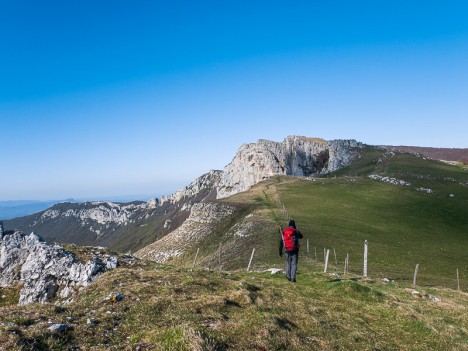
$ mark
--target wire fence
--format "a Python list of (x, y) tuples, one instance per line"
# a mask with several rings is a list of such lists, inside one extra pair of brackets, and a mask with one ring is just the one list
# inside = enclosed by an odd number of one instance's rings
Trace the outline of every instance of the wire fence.
[[(405, 269), (401, 269), (393, 268), (387, 271), (380, 268), (376, 268), (368, 264), (373, 252), (369, 249), (370, 243), (366, 240), (363, 244), (363, 251), (362, 255), (353, 257), (348, 253), (340, 253), (334, 248), (320, 248), (310, 245), (309, 239), (305, 239), (305, 249), (301, 250), (301, 263), (299, 265), (299, 273), (323, 273), (332, 275), (335, 278), (345, 279), (356, 278), (381, 279), (385, 282), (399, 282), (412, 283), (413, 286), (438, 286), (458, 290), (466, 291), (463, 270), (459, 268), (453, 268), (453, 276), (442, 276), (431, 273), (431, 267), (425, 267), (418, 263)], [(202, 263), (197, 261), (200, 256), (200, 247), (196, 250), (191, 268), (194, 269), (204, 269), (224, 271), (225, 260), (222, 246), (220, 243), (217, 252), (209, 252), (210, 259)], [(246, 252), (239, 258), (241, 262), (245, 262), (244, 270), (248, 272), (265, 270), (265, 260), (260, 256), (264, 251), (254, 247), (251, 252)], [(269, 268), (278, 271), (284, 268)], [(261, 262), (257, 266), (256, 261)]]

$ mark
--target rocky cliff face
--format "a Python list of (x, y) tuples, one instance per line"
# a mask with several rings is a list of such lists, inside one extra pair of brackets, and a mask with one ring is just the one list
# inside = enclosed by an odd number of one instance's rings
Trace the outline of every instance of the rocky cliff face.
[[(125, 225), (134, 221), (135, 221), (135, 215), (140, 211), (145, 210), (151, 205), (150, 203), (134, 204), (120, 204), (109, 202), (89, 202), (84, 204), (81, 206), (61, 210), (56, 207), (54, 207), (42, 213), (42, 214), (37, 221), (38, 223), (47, 221), (53, 219), (62, 219), (73, 218), (79, 220), (82, 226), (90, 225), (90, 230), (100, 235), (113, 224), (120, 225)], [(94, 223), (96, 228), (92, 227)]]
[(20, 293), (19, 305), (36, 302), (44, 302), (54, 297), (58, 294), (62, 297), (66, 297), (73, 293), (75, 287), (85, 286), (95, 279), (100, 273), (117, 267), (118, 261), (116, 257), (112, 256), (95, 257), (85, 263), (79, 262), (73, 254), (56, 245), (50, 245), (43, 241), (34, 233), (26, 235), (18, 231), (11, 234), (6, 234), (0, 225), (0, 286), (4, 287), (19, 283), (24, 283)]
[(201, 193), (205, 191), (203, 198), (200, 198), (199, 201), (203, 201), (206, 199), (214, 198), (217, 195), (214, 192), (216, 187), (219, 183), (223, 172), (218, 170), (211, 170), (211, 171), (201, 176), (196, 179), (186, 187), (169, 196), (163, 196), (159, 202), (160, 206), (166, 203), (171, 203), (173, 204), (184, 200), (188, 200), (192, 199)]
[(309, 138), (296, 136), (289, 136), (282, 143), (265, 140), (261, 140), (253, 144), (244, 144), (238, 151), (231, 163), (224, 168), (217, 189), (217, 197), (221, 198), (229, 196), (248, 189), (260, 181), (275, 175), (310, 176), (328, 173), (350, 164), (358, 155), (356, 149), (364, 146), (353, 140), (342, 140), (326, 141), (322, 139)]
[(190, 247), (214, 232), (215, 226), (228, 218), (235, 212), (235, 208), (229, 205), (212, 203), (197, 203), (192, 206), (189, 218), (178, 228), (163, 238), (149, 245), (134, 254), (138, 257), (153, 260), (161, 263), (172, 257), (181, 255)]

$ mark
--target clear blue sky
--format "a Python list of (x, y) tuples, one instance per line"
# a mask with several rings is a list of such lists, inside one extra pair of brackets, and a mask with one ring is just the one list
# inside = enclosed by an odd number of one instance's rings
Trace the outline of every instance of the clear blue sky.
[(370, 144), (415, 145), (441, 147), (468, 147), (468, 1), (193, 1), (48, 1), (0, 0), (0, 128), (2, 139), (0, 150), (0, 200), (26, 199), (95, 198), (138, 194), (142, 197), (171, 193), (210, 169), (221, 169), (232, 159), (239, 145), (262, 138), (280, 141), (287, 135), (305, 135), (328, 139), (351, 138)]

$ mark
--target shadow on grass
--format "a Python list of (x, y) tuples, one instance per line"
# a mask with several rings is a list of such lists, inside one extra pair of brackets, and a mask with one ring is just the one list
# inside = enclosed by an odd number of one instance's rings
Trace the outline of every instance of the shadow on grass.
[(297, 329), (297, 325), (287, 319), (278, 317), (275, 317), (275, 321), (278, 326), (282, 329), (289, 330), (287, 331), (292, 331), (293, 329)]

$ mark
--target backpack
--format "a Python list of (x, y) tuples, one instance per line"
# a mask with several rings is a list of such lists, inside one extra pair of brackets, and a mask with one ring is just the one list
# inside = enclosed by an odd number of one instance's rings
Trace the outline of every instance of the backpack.
[(284, 246), (287, 251), (296, 251), (299, 247), (298, 240), (296, 234), (296, 230), (293, 228), (289, 227), (284, 229), (283, 234), (283, 240)]

